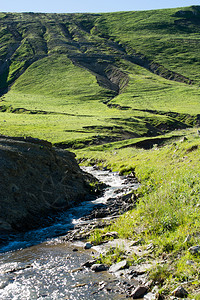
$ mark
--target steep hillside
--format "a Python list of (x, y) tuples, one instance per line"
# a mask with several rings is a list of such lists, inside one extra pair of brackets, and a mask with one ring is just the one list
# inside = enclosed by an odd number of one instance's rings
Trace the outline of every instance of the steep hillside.
[(144, 12), (129, 12), (102, 14), (80, 14), (0, 13), (0, 88), (2, 96), (0, 102), (1, 118), (0, 129), (3, 134), (22, 136), (30, 135), (34, 137), (44, 138), (54, 143), (62, 143), (64, 147), (82, 148), (88, 145), (105, 143), (132, 138), (158, 135), (174, 129), (179, 129), (199, 124), (198, 108), (199, 104), (199, 32), (199, 6), (188, 8), (150, 11)]

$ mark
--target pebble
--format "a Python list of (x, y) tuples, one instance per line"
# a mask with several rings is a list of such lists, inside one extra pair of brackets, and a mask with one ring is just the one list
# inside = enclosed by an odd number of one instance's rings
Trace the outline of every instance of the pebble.
[(107, 232), (107, 233), (102, 236), (104, 237), (109, 237), (118, 238), (119, 235), (118, 232), (113, 232), (115, 231), (111, 232)]
[(142, 239), (138, 239), (140, 240), (133, 241), (131, 244), (131, 246), (137, 246), (142, 244), (144, 240)]
[(151, 243), (148, 245), (147, 246), (146, 250), (152, 250), (154, 248), (154, 244), (152, 243)]
[(156, 295), (150, 292), (144, 296), (144, 300), (154, 300), (159, 298), (156, 298)]
[(97, 260), (95, 259), (93, 260), (89, 260), (87, 261), (83, 264), (81, 265), (84, 267), (91, 268), (91, 266), (95, 264)]
[(184, 141), (188, 140), (187, 137), (184, 136), (180, 141), (180, 142), (184, 142)]
[(93, 245), (91, 243), (87, 242), (86, 244), (85, 242), (84, 249), (91, 249)]
[(140, 298), (144, 296), (145, 295), (147, 291), (147, 287), (143, 286), (139, 286), (133, 290), (131, 294), (131, 297), (134, 299)]
[(95, 272), (100, 272), (108, 270), (108, 267), (106, 265), (102, 264), (94, 264), (93, 266), (92, 264), (91, 270)]
[(111, 273), (114, 273), (127, 267), (128, 267), (127, 262), (128, 261), (124, 260), (120, 262), (112, 265), (109, 269), (110, 274)]
[(182, 286), (180, 286), (176, 288), (172, 293), (175, 297), (182, 298), (187, 297), (188, 293)]
[(82, 287), (88, 285), (85, 283), (81, 283), (83, 284), (79, 283), (75, 284), (77, 285), (72, 286), (73, 288)]
[(77, 252), (79, 250), (77, 248), (73, 248), (72, 250), (73, 252)]
[(79, 271), (82, 271), (84, 269), (81, 267), (74, 269), (69, 272), (74, 273)]
[(186, 263), (188, 265), (194, 265), (195, 263), (195, 262), (191, 260), (187, 260)]

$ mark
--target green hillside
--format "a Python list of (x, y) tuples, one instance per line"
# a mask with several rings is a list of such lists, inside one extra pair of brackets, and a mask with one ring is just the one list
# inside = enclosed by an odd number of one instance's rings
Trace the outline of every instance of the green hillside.
[[(177, 284), (184, 283), (194, 299), (199, 299), (200, 275), (199, 271), (200, 255), (193, 255), (188, 252), (189, 247), (200, 243), (199, 198), (199, 155), (200, 143), (198, 129), (200, 122), (200, 5), (182, 8), (160, 10), (95, 14), (54, 14), (32, 13), (0, 13), (0, 134), (14, 136), (29, 136), (48, 140), (57, 146), (72, 150), (77, 154), (77, 159), (84, 164), (98, 164), (103, 167), (108, 167), (123, 174), (134, 172), (142, 184), (137, 194), (138, 203), (135, 209), (118, 220), (113, 226), (112, 230), (117, 230), (122, 237), (133, 238), (136, 231), (144, 241), (144, 246), (151, 243), (155, 244), (155, 251), (151, 254), (153, 260), (161, 260), (163, 253), (169, 258), (158, 267), (150, 271), (153, 282), (158, 282), (159, 294), (168, 295)], [(184, 242), (189, 234), (191, 239)], [(191, 265), (187, 261), (194, 261)]]
[[(55, 143), (64, 143), (68, 147), (80, 148), (85, 145), (98, 144), (130, 138), (162, 134), (173, 129), (178, 129), (198, 123), (199, 91), (199, 53), (198, 49), (199, 35), (199, 7), (190, 8), (136, 12), (129, 12), (102, 14), (52, 14), (26, 13), (22, 14), (0, 13), (0, 84), (2, 96), (1, 101), (1, 115), (4, 120), (0, 125), (2, 134), (23, 135), (29, 135), (47, 139)], [(169, 111), (178, 113), (169, 115)]]

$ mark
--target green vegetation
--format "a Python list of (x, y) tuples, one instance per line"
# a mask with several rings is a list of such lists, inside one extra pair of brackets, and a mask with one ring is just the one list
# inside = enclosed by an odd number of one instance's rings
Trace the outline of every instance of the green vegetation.
[[(146, 262), (158, 261), (150, 272), (150, 278), (159, 285), (163, 293), (167, 293), (175, 287), (177, 283), (184, 283), (191, 292), (199, 287), (200, 283), (200, 271), (199, 273), (200, 256), (189, 253), (189, 248), (200, 243), (200, 221), (199, 217), (200, 209), (199, 195), (200, 191), (199, 177), (200, 169), (199, 159), (200, 149), (200, 136), (193, 130), (188, 130), (183, 132), (185, 138), (178, 137), (175, 142), (168, 142), (160, 148), (156, 144), (151, 150), (138, 149), (129, 147), (124, 149), (120, 149), (120, 145), (111, 150), (91, 149), (76, 152), (81, 157), (88, 157), (87, 163), (91, 163), (100, 161), (100, 166), (107, 166), (114, 170), (125, 174), (133, 171), (141, 183), (138, 190), (136, 191), (138, 199), (135, 209), (123, 215), (111, 226), (107, 228), (107, 231), (117, 231), (120, 238), (136, 239), (140, 238), (144, 241), (142, 250), (145, 250), (147, 246), (152, 243), (153, 249), (145, 254), (144, 258)], [(105, 229), (93, 233), (91, 240), (98, 243), (101, 239), (101, 235), (105, 234)]]
[[(189, 248), (200, 243), (199, 198), (200, 189), (199, 180), (200, 166), (199, 162), (200, 138), (195, 129), (200, 125), (200, 79), (199, 75), (200, 57), (199, 49), (200, 37), (200, 6), (152, 11), (125, 12), (102, 14), (66, 14), (0, 13), (0, 133), (5, 135), (20, 136), (30, 136), (47, 140), (58, 146), (75, 151), (78, 160), (84, 164), (95, 164), (108, 167), (123, 174), (134, 172), (141, 183), (137, 193), (138, 202), (134, 210), (122, 216), (108, 230), (116, 230), (121, 237), (130, 239), (141, 238), (145, 241), (141, 246), (144, 251), (148, 244), (153, 243), (153, 252), (143, 257), (146, 262), (154, 260), (158, 262), (150, 272), (150, 278), (160, 286), (160, 292), (167, 294), (179, 283), (184, 283), (195, 299), (199, 299), (200, 274), (199, 269), (200, 258), (190, 253)], [(119, 261), (123, 251), (119, 249), (114, 254), (111, 250), (106, 262)], [(96, 230), (90, 238), (95, 243), (101, 242), (104, 231)], [(131, 258), (135, 263), (139, 263), (140, 259), (136, 256)]]
[(125, 254), (125, 250), (124, 252), (123, 247), (122, 248), (118, 247), (114, 248), (113, 250), (112, 246), (106, 253), (106, 255), (102, 255), (102, 254), (100, 255), (99, 262), (102, 263), (109, 265), (111, 265), (113, 263), (117, 263), (121, 261), (124, 254)]
[(123, 106), (128, 106), (133, 109), (142, 110), (149, 110), (165, 112), (170, 112), (170, 111), (195, 115), (197, 111), (196, 109), (199, 105), (200, 93), (199, 86), (187, 86), (183, 84), (177, 84), (177, 82), (167, 80), (154, 74), (150, 74), (150, 72), (141, 67), (137, 66), (129, 66), (128, 64), (130, 74), (129, 75), (129, 84), (125, 91), (113, 99), (111, 103)]
[[(1, 98), (1, 118), (6, 122), (0, 123), (1, 134), (22, 135), (31, 135), (35, 137), (47, 139), (54, 143), (61, 143), (71, 148), (82, 148), (89, 145), (106, 143), (130, 138), (159, 135), (175, 129), (179, 129), (198, 124), (199, 91), (198, 78), (195, 73), (199, 63), (199, 47), (191, 47), (191, 40), (198, 45), (199, 38), (199, 28), (196, 24), (199, 12), (199, 7), (184, 8), (186, 15), (180, 16), (180, 9), (162, 10), (143, 12), (129, 12), (97, 15), (87, 14), (9, 14), (0, 14), (0, 40), (1, 44), (0, 53), (1, 60), (0, 69), (0, 88), (3, 94), (10, 85), (10, 91)], [(168, 52), (174, 48), (173, 40), (176, 36), (177, 48), (174, 55)], [(188, 63), (186, 56), (196, 56), (196, 62)], [(164, 39), (167, 46), (161, 51), (160, 47), (155, 47), (155, 43), (162, 45)], [(181, 82), (189, 82), (183, 78), (192, 79), (196, 84), (189, 85)], [(182, 55), (180, 63), (182, 69), (178, 68), (175, 61)], [(188, 41), (183, 50), (183, 39)], [(175, 112), (177, 115), (170, 115), (169, 112)], [(181, 28), (180, 22), (185, 23)], [(172, 80), (163, 79), (162, 76)], [(178, 78), (177, 72), (181, 74)]]
[(95, 31), (98, 35), (112, 37), (112, 39), (125, 47), (130, 55), (135, 52), (144, 55), (150, 59), (164, 66), (168, 69), (188, 77), (193, 80), (199, 82), (199, 65), (200, 55), (198, 50), (200, 41), (200, 31), (199, 26), (200, 10), (199, 6), (193, 6), (184, 8), (146, 11), (111, 13), (105, 14), (98, 19)]

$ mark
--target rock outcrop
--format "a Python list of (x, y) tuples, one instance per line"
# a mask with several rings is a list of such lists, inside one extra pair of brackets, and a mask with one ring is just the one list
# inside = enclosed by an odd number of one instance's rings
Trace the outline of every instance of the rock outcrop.
[(10, 232), (18, 230), (26, 230), (40, 226), (42, 223), (43, 217), (55, 212), (66, 209), (83, 200), (88, 200), (94, 192), (94, 188), (96, 180), (90, 175), (83, 172), (79, 167), (75, 159), (75, 155), (67, 151), (55, 148), (49, 142), (31, 138), (13, 138), (0, 136), (0, 205), (0, 233)]

